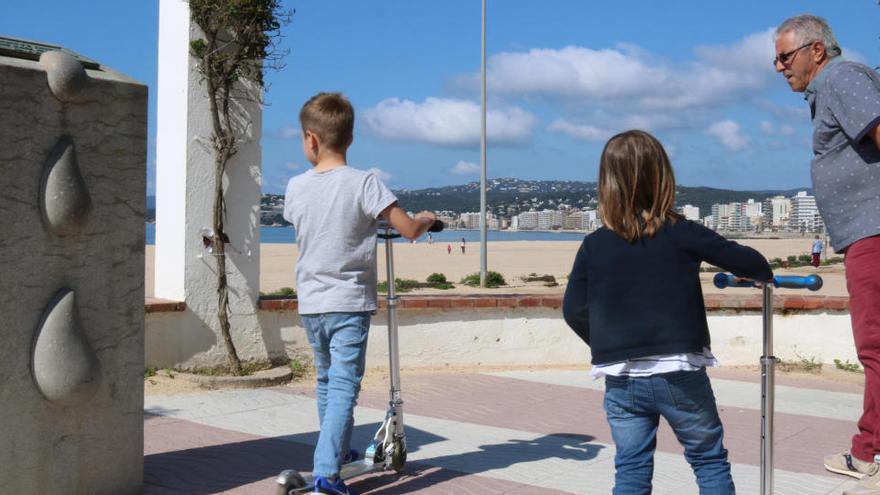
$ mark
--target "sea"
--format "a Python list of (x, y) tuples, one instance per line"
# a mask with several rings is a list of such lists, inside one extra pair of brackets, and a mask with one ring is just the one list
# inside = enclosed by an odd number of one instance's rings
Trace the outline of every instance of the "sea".
[[(585, 235), (583, 232), (562, 231), (504, 231), (488, 230), (487, 235), (488, 241), (582, 241)], [(295, 243), (295, 229), (291, 227), (270, 227), (262, 226), (260, 230), (260, 242), (270, 244), (290, 244)], [(437, 233), (432, 233), (433, 242), (440, 243), (460, 243), (463, 238), (468, 243), (480, 242), (480, 230), (454, 230), (450, 229)], [(146, 223), (146, 245), (155, 245), (155, 235), (156, 223)], [(417, 242), (427, 242), (427, 234), (421, 237)], [(410, 242), (405, 239), (397, 239), (396, 242)]]

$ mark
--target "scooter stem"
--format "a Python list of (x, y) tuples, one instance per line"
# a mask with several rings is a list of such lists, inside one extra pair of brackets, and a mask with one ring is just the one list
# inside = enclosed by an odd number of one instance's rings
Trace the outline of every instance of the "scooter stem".
[(395, 438), (403, 437), (403, 402), (401, 392), (399, 364), (399, 351), (397, 309), (399, 298), (395, 292), (395, 286), (393, 254), (393, 240), (391, 236), (391, 228), (386, 228), (385, 246), (387, 283), (387, 294), (386, 299), (387, 305), (388, 323), (389, 366), (391, 386), (389, 406), (393, 409), (395, 416), (393, 423), (393, 433)]
[(774, 430), (774, 397), (775, 365), (776, 359), (773, 355), (773, 284), (767, 284), (763, 285), (763, 354), (760, 361), (762, 378), (761, 387), (762, 402), (761, 407), (761, 457), (760, 461), (761, 495), (772, 495), (774, 483), (773, 460)]

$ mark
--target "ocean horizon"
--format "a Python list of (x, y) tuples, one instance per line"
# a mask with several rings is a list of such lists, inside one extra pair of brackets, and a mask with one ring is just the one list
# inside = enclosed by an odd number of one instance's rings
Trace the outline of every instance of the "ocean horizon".
[[(488, 241), (580, 241), (587, 235), (583, 232), (569, 231), (508, 231), (488, 230), (487, 235)], [(295, 230), (291, 227), (282, 227), (260, 226), (260, 243), (271, 244), (295, 244)], [(480, 231), (467, 229), (457, 230), (449, 230), (431, 234), (434, 242), (441, 243), (453, 243), (455, 248), (463, 237), (467, 243), (478, 243), (480, 239)], [(156, 224), (152, 223), (146, 223), (145, 245), (154, 245)], [(427, 242), (427, 234), (419, 238), (418, 242)], [(410, 242), (405, 239), (398, 239), (394, 242)]]

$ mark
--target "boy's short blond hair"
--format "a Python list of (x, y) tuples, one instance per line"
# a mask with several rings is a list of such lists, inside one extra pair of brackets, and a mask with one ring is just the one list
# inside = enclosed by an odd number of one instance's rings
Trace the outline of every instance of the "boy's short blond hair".
[(303, 106), (299, 115), (301, 125), (303, 132), (309, 131), (317, 135), (322, 145), (337, 152), (345, 151), (350, 144), (353, 136), (354, 116), (354, 110), (347, 98), (340, 93), (328, 93), (322, 92), (311, 97)]

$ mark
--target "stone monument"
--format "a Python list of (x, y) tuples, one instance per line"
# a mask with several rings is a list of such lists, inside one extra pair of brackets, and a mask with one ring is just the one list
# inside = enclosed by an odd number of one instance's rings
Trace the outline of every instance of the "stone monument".
[(0, 492), (20, 494), (131, 494), (142, 492), (143, 469), (144, 223), (146, 159), (147, 88), (132, 79), (60, 47), (0, 37), (0, 264)]

